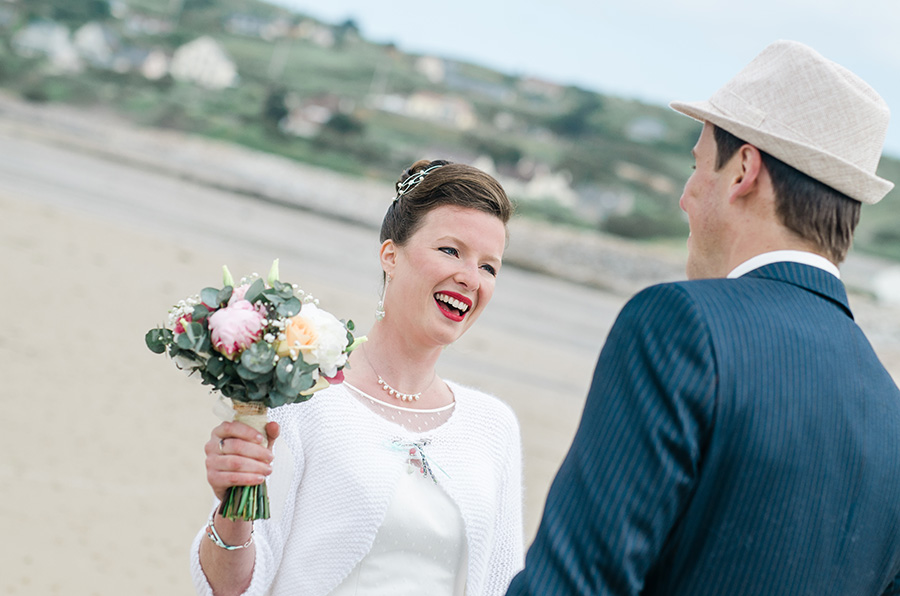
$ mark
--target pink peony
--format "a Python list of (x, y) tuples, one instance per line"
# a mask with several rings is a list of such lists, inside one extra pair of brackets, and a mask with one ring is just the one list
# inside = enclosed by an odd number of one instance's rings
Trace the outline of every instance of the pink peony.
[[(232, 295), (227, 305), (230, 306), (238, 302), (243, 301), (250, 286), (249, 284), (244, 284), (233, 289)], [(263, 317), (267, 317), (267, 309), (260, 301), (253, 306)]]
[(245, 300), (239, 300), (217, 311), (210, 316), (208, 322), (212, 343), (214, 347), (228, 358), (233, 359), (234, 355), (245, 349), (259, 339), (263, 333), (264, 317), (254, 307), (251, 303)]
[(239, 301), (243, 300), (250, 286), (249, 284), (243, 284), (243, 285), (233, 288), (232, 296), (229, 300), (228, 305), (229, 306)]

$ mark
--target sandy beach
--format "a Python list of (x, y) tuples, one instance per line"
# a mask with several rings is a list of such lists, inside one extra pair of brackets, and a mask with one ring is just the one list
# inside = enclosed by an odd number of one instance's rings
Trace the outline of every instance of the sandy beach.
[[(169, 305), (203, 286), (220, 284), (223, 263), (237, 274), (266, 271), (273, 258), (280, 258), (282, 278), (299, 282), (330, 310), (355, 321), (362, 333), (370, 326), (379, 287), (377, 237), (371, 223), (383, 210), (386, 190), (305, 169), (301, 177), (310, 184), (306, 197), (328, 196), (327, 205), (287, 205), (276, 188), (263, 198), (247, 191), (254, 181), (238, 175), (249, 154), (202, 141), (188, 141), (171, 134), (136, 130), (101, 116), (58, 110), (41, 121), (35, 108), (4, 104), (0, 114), (0, 274), (6, 284), (0, 317), (0, 358), (3, 374), (2, 403), (9, 409), (0, 422), (0, 482), (6, 490), (0, 517), (7, 536), (0, 544), (0, 594), (137, 595), (193, 593), (188, 572), (188, 546), (207, 515), (212, 497), (204, 478), (203, 445), (217, 420), (212, 414), (213, 396), (144, 346), (144, 332), (162, 322)], [(614, 317), (635, 286), (672, 277), (676, 259), (661, 256), (630, 279), (610, 279), (607, 291), (587, 279), (577, 284), (580, 264), (564, 279), (514, 266), (504, 267), (492, 305), (468, 334), (444, 353), (440, 375), (493, 393), (514, 407), (522, 427), (525, 457), (525, 524), (528, 543), (536, 530), (547, 489), (576, 428), (593, 365)], [(861, 292), (852, 299), (857, 318), (895, 379), (900, 379), (900, 308), (878, 305)], [(551, 258), (560, 233), (521, 222), (513, 226), (510, 253), (536, 261)], [(208, 168), (206, 178), (178, 174), (185, 162)], [(272, 185), (280, 182), (285, 163), (269, 160)], [(143, 151), (153, 155), (142, 161), (133, 157)]]

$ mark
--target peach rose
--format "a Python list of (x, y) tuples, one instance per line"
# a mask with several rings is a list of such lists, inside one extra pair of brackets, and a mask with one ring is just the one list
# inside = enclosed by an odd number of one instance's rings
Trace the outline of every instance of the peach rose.
[(284, 331), (285, 339), (279, 342), (276, 347), (276, 352), (280, 358), (288, 356), (295, 360), (304, 349), (310, 349), (318, 339), (318, 335), (312, 321), (305, 317), (298, 315), (287, 320)]

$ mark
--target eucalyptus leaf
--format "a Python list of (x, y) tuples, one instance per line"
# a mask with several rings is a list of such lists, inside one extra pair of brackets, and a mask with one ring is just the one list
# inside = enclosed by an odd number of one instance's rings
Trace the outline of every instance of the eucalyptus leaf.
[(294, 296), (293, 286), (290, 284), (277, 281), (272, 284), (272, 288), (276, 294), (280, 297), (284, 299), (288, 299)]
[(296, 361), (295, 361), (295, 368), (299, 368), (301, 372), (306, 373), (306, 372), (311, 373), (318, 368), (318, 364), (311, 364), (300, 358)]
[(183, 326), (185, 331), (184, 335), (188, 336), (194, 351), (202, 351), (200, 348), (206, 335), (206, 331), (201, 323), (193, 322)]
[(217, 299), (219, 291), (220, 290), (216, 288), (208, 287), (201, 290), (200, 294), (200, 298), (202, 302), (211, 308), (218, 308), (220, 303)]
[(193, 321), (198, 322), (208, 317), (211, 311), (209, 309), (205, 304), (199, 304), (194, 307), (191, 317)]
[(250, 286), (245, 294), (244, 299), (252, 303), (256, 302), (265, 289), (265, 285), (262, 279), (256, 279)]
[(249, 381), (257, 379), (261, 375), (247, 368), (241, 364), (238, 364), (235, 368), (238, 376), (242, 379)]
[(294, 398), (290, 395), (276, 390), (269, 393), (267, 400), (269, 403), (269, 407), (278, 407), (293, 402)]
[(225, 368), (225, 364), (223, 358), (219, 356), (212, 356), (207, 362), (206, 369), (208, 372), (216, 377), (218, 377), (224, 372)]
[(173, 335), (170, 330), (162, 328), (157, 328), (147, 332), (145, 336), (145, 342), (148, 348), (153, 352), (157, 354), (161, 354), (165, 352), (167, 346), (172, 343)]
[(290, 383), (290, 371), (292, 368), (293, 361), (289, 358), (285, 357), (279, 360), (276, 367), (276, 380), (281, 383), (288, 384)]
[(230, 299), (233, 293), (233, 286), (226, 286), (218, 291), (216, 297), (216, 306), (226, 305)]
[(175, 336), (175, 343), (180, 349), (188, 351), (192, 351), (194, 346), (192, 341), (187, 333), (182, 333)]
[(241, 354), (241, 364), (250, 371), (260, 374), (270, 372), (274, 366), (274, 361), (276, 353), (274, 348), (270, 344), (263, 342), (258, 342), (253, 344)]
[(277, 307), (277, 313), (283, 317), (289, 318), (294, 316), (299, 313), (302, 307), (301, 301), (292, 295), (288, 300), (285, 301)]
[(268, 393), (268, 387), (264, 385), (261, 386), (255, 383), (249, 382), (247, 384), (247, 395), (250, 401), (263, 401), (266, 397)]
[(300, 391), (304, 391), (313, 387), (317, 382), (314, 380), (311, 372), (304, 372), (299, 378)]

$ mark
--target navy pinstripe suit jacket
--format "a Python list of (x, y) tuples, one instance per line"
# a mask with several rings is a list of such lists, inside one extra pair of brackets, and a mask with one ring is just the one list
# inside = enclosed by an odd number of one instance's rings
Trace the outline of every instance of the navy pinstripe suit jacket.
[(538, 534), (528, 553), (525, 568), (512, 582), (509, 594), (558, 595), (604, 594), (715, 595), (879, 595), (900, 571), (900, 393), (853, 319), (842, 282), (820, 269), (796, 263), (774, 263), (732, 280), (703, 280), (654, 286), (636, 295), (621, 312), (600, 355), (578, 432), (551, 488)]

